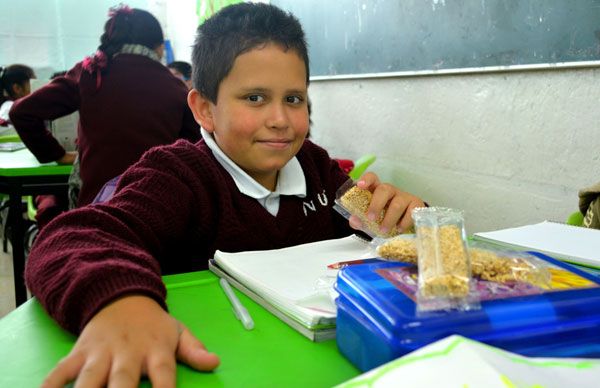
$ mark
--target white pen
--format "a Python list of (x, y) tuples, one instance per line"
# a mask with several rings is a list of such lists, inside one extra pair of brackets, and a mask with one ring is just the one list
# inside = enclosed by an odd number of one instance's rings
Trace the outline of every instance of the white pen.
[(246, 330), (252, 330), (254, 326), (254, 323), (246, 308), (242, 304), (234, 293), (230, 285), (225, 278), (221, 278), (219, 282), (224, 292), (232, 305), (234, 313), (237, 319), (241, 321), (243, 325)]

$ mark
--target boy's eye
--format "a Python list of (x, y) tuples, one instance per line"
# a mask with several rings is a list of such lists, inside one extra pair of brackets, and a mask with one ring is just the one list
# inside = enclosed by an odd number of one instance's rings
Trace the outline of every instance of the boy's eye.
[(260, 95), (250, 95), (246, 97), (247, 100), (253, 102), (260, 102), (264, 101), (264, 97)]
[(293, 104), (299, 104), (303, 102), (305, 100), (300, 96), (287, 96), (286, 98), (286, 102)]

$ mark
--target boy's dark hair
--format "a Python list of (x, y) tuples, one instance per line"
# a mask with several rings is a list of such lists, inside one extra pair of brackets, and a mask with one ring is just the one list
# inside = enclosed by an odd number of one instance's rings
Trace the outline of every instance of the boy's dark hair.
[(6, 100), (3, 93), (5, 93), (11, 98), (15, 98), (13, 87), (16, 84), (23, 86), (28, 81), (32, 78), (35, 78), (35, 73), (31, 67), (21, 64), (13, 64), (4, 68), (0, 67), (0, 104)]
[(109, 62), (114, 54), (118, 52), (124, 44), (139, 44), (153, 50), (164, 42), (163, 32), (159, 22), (153, 15), (146, 11), (121, 5), (115, 8), (111, 8), (109, 15), (110, 17), (104, 26), (104, 32), (100, 39), (101, 43), (97, 50), (104, 52)]
[(192, 70), (192, 66), (188, 63), (183, 61), (174, 61), (166, 65), (169, 68), (171, 68), (177, 71), (182, 74), (185, 80), (189, 80), (191, 77)]
[(309, 81), (309, 64), (307, 47), (303, 30), (300, 23), (296, 17), (272, 5), (260, 3), (239, 3), (224, 8), (203, 23), (198, 28), (192, 56), (193, 66), (193, 86), (204, 97), (216, 104), (219, 85), (230, 71), (236, 58), (240, 55), (262, 45), (272, 42), (295, 51), (305, 63), (307, 85)]

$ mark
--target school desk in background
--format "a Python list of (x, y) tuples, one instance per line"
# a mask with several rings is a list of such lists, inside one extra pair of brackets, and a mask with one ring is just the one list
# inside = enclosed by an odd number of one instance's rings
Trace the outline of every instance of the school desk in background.
[(58, 165), (54, 162), (43, 164), (39, 163), (27, 148), (11, 152), (0, 152), (0, 194), (7, 194), (9, 198), (9, 210), (8, 225), (11, 239), (15, 288), (15, 295), (16, 307), (27, 301), (26, 289), (23, 278), (25, 262), (24, 242), (25, 230), (25, 222), (22, 216), (22, 196), (45, 194), (58, 194), (66, 192), (68, 178), (73, 166), (67, 165)]
[(26, 146), (21, 142), (0, 142), (0, 152), (11, 152), (19, 150), (26, 148)]

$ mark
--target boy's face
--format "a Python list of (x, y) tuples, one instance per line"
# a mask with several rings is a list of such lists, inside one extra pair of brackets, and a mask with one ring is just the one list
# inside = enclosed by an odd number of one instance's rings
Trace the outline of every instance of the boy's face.
[(213, 134), (218, 145), (235, 163), (259, 183), (269, 190), (275, 190), (278, 172), (300, 149), (308, 131), (309, 123), (307, 104), (307, 89), (305, 64), (298, 54), (292, 50), (285, 51), (278, 45), (270, 43), (237, 56), (230, 73), (220, 82), (217, 103), (213, 104), (193, 89), (190, 93), (188, 101), (196, 119), (204, 129)]

